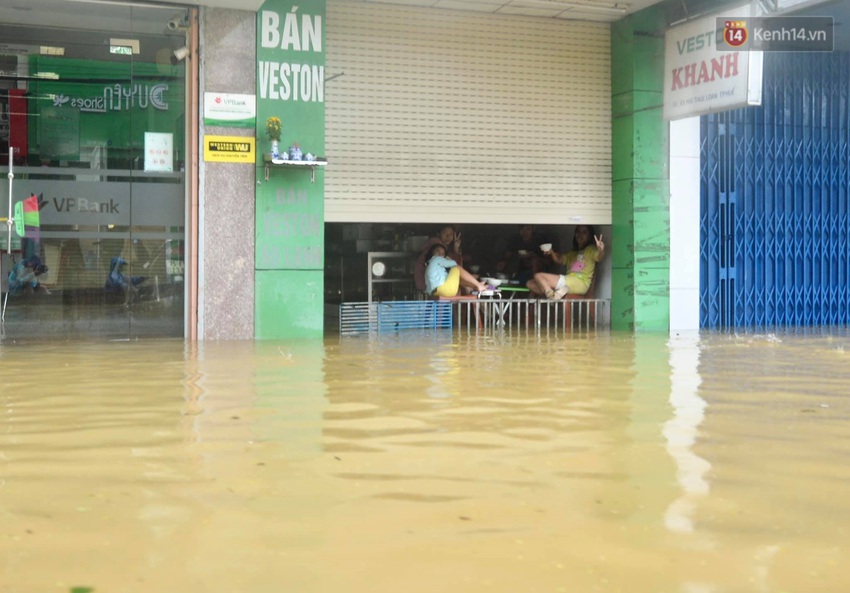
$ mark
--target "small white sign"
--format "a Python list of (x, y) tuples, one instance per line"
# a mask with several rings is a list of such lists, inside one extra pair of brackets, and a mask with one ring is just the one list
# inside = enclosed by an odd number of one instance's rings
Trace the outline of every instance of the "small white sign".
[(744, 19), (753, 16), (753, 8), (748, 5), (706, 17), (667, 31), (665, 35), (664, 118), (676, 119), (753, 105), (760, 105), (762, 94), (762, 52), (718, 50), (717, 42), (724, 43), (721, 31), (717, 32), (717, 17), (728, 17)]
[(220, 126), (254, 128), (256, 120), (256, 95), (206, 92), (204, 96), (204, 124), (210, 126)]
[(36, 45), (10, 44), (4, 42), (0, 44), (0, 55), (19, 55), (38, 54), (40, 48)]
[(171, 172), (174, 170), (173, 133), (159, 133), (145, 132), (145, 152), (144, 171)]

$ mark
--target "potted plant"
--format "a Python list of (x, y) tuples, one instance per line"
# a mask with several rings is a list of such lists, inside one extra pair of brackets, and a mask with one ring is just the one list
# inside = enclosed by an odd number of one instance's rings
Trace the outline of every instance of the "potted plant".
[(266, 129), (268, 136), (271, 141), (271, 154), (272, 158), (280, 158), (279, 144), (282, 128), (282, 122), (277, 116), (270, 116), (266, 122)]

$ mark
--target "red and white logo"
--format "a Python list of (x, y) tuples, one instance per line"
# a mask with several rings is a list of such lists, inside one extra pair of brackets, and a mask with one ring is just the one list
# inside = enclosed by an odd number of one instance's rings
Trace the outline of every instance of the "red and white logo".
[(746, 21), (734, 21), (730, 20), (724, 22), (724, 28), (723, 37), (726, 44), (734, 48), (738, 48), (744, 45), (748, 39), (748, 33)]

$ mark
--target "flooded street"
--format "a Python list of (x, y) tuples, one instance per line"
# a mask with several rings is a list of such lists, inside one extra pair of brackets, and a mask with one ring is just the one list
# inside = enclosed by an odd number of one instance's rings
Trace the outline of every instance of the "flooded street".
[(195, 345), (172, 339), (130, 342), (0, 342), (0, 593), (282, 593), (422, 593), (613, 592), (636, 593), (842, 592), (850, 582), (850, 398), (850, 336), (839, 334), (674, 337), (610, 333), (547, 337), (533, 334), (469, 336), (445, 331), (327, 339), (323, 342), (206, 342)]

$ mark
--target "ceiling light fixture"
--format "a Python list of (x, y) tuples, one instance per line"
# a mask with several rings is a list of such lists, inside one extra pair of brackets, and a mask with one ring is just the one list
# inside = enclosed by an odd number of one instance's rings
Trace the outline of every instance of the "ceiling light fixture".
[(140, 44), (139, 40), (131, 39), (112, 38), (109, 40), (110, 46), (110, 53), (128, 55), (136, 55), (140, 53)]
[(585, 10), (589, 11), (598, 12), (602, 12), (616, 14), (622, 14), (626, 13), (627, 9), (626, 7), (623, 7), (616, 4), (612, 6), (603, 6), (576, 4), (573, 5), (573, 9)]
[(579, 4), (574, 2), (561, 2), (557, 0), (524, 0), (523, 3), (542, 5), (549, 7), (559, 8), (565, 10), (570, 10), (596, 12), (621, 15), (626, 13), (627, 8), (616, 4), (610, 6), (602, 5)]
[(120, 0), (72, 0), (70, 1), (81, 3), (105, 5), (103, 4), (114, 5), (122, 7), (130, 7), (149, 8), (147, 9), (154, 8), (149, 4), (140, 2), (136, 2)]

